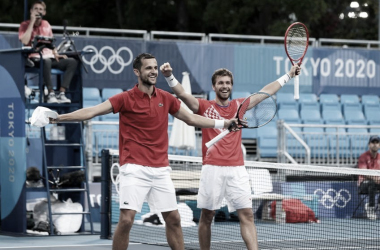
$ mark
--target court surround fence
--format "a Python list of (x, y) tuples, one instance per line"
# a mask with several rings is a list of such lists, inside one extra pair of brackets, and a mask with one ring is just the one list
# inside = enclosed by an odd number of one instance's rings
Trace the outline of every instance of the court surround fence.
[[(245, 161), (245, 165), (249, 174), (252, 191), (252, 208), (255, 215), (255, 222), (258, 234), (259, 249), (369, 249), (378, 248), (380, 240), (378, 233), (379, 219), (368, 219), (364, 208), (369, 198), (358, 193), (357, 180), (359, 175), (380, 176), (380, 171), (348, 168), (341, 168), (296, 164), (285, 164), (250, 161)], [(197, 157), (169, 155), (169, 161), (172, 169), (171, 176), (176, 189), (178, 204), (182, 222), (188, 222), (182, 225), (185, 244), (185, 249), (200, 249), (198, 238), (198, 221), (200, 212), (196, 205), (196, 196), (191, 193), (180, 194), (181, 190), (186, 189), (192, 191), (197, 190), (200, 176), (201, 158)], [(103, 150), (102, 173), (102, 195), (103, 203), (101, 237), (111, 239), (118, 221), (118, 194), (111, 179), (117, 176), (118, 156), (118, 150)], [(236, 213), (229, 212), (224, 202), (222, 208), (218, 210), (212, 228), (211, 249), (238, 250), (246, 248), (240, 234), (239, 221)], [(136, 214), (135, 221), (130, 234), (130, 242), (137, 242), (156, 245), (167, 246), (164, 225), (160, 223), (162, 218), (155, 216), (150, 210), (148, 204), (144, 203), (141, 213)], [(291, 214), (286, 209), (282, 213), (281, 205), (296, 200), (303, 201), (297, 208), (299, 212), (307, 208), (314, 212), (309, 214), (310, 218), (318, 217), (319, 223), (308, 222), (298, 223), (291, 223)], [(270, 186), (270, 191), (256, 192), (255, 183), (261, 186)], [(182, 207), (191, 208), (192, 213), (181, 213)], [(155, 221), (148, 219), (155, 217)], [(271, 212), (275, 207), (276, 211)]]
[[(283, 44), (284, 38), (281, 36), (263, 36), (253, 35), (231, 34), (204, 33), (186, 32), (154, 31), (141, 30), (121, 29), (96, 28), (90, 27), (82, 27), (68, 26), (66, 28), (69, 33), (74, 36), (94, 36), (111, 37), (115, 38), (120, 37), (124, 39), (138, 39), (146, 41), (171, 40), (179, 40), (198, 41), (202, 43), (231, 42), (240, 43), (248, 43), (271, 44), (276, 43)], [(380, 46), (380, 41), (362, 40), (337, 39), (321, 38), (317, 39), (310, 36), (309, 40), (310, 46), (317, 47), (361, 47), (369, 49), (378, 49)], [(14, 33), (18, 31), (19, 25), (18, 23), (0, 23), (0, 32), (7, 32)], [(52, 28), (57, 34), (64, 30), (64, 26), (54, 26), (53, 24)]]
[[(247, 159), (251, 159), (269, 162), (330, 166), (337, 167), (356, 167), (357, 161), (360, 154), (368, 150), (368, 139), (371, 133), (353, 132), (341, 132), (342, 130), (351, 129), (380, 129), (380, 126), (338, 125), (306, 124), (289, 124), (279, 119), (277, 122), (278, 135), (277, 142), (277, 149), (274, 150), (277, 157), (273, 158), (266, 158), (260, 157), (260, 148), (257, 148), (257, 155), (247, 155)], [(85, 123), (85, 132), (86, 152), (88, 171), (90, 180), (100, 176), (101, 158), (101, 150), (105, 148), (118, 150), (119, 142), (118, 137), (119, 133), (118, 126), (118, 122), (96, 121), (90, 121)], [(201, 156), (201, 130), (196, 130), (197, 146), (194, 156)], [(189, 152), (169, 148), (169, 154), (185, 155), (189, 155)], [(319, 129), (332, 129), (328, 132), (307, 132), (304, 128)], [(169, 136), (172, 122), (169, 122)]]

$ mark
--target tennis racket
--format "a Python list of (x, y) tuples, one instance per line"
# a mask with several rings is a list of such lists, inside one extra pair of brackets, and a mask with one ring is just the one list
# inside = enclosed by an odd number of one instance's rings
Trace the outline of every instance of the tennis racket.
[[(305, 55), (307, 51), (309, 43), (309, 34), (306, 26), (303, 23), (297, 22), (290, 25), (287, 30), (285, 34), (284, 44), (286, 53), (293, 66), (296, 62), (300, 66)], [(299, 77), (296, 75), (294, 79), (294, 99), (299, 100)]]
[[(264, 92), (258, 92), (251, 95), (244, 100), (240, 105), (238, 109), (236, 117), (238, 120), (238, 124), (244, 126), (241, 128), (252, 128), (250, 129), (261, 127), (265, 125), (271, 121), (275, 116), (277, 112), (277, 107), (276, 102), (271, 95)], [(224, 131), (204, 145), (209, 148), (228, 134), (230, 133), (233, 127), (231, 125), (230, 128)]]

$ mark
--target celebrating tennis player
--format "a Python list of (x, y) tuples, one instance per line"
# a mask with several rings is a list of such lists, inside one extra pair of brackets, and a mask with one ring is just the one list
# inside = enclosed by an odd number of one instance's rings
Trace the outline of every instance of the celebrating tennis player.
[[(252, 209), (251, 190), (249, 180), (249, 176), (244, 165), (244, 159), (241, 147), (241, 130), (234, 133), (230, 133), (212, 146), (208, 148), (205, 144), (223, 131), (222, 129), (215, 128), (211, 129), (202, 129), (202, 149), (203, 163), (197, 201), (197, 207), (202, 209), (198, 232), (201, 250), (209, 250), (211, 243), (211, 224), (216, 210), (220, 209), (223, 198), (227, 200), (229, 212), (237, 211), (240, 222), (241, 232), (242, 237), (246, 245), (249, 250), (258, 250), (257, 234)], [(212, 87), (216, 94), (215, 100), (210, 100), (198, 99), (186, 92), (172, 74), (172, 69), (169, 63), (165, 63), (159, 68), (174, 92), (194, 113), (205, 117), (217, 119), (230, 119), (236, 117), (238, 112), (239, 107), (245, 100), (245, 98), (240, 98), (229, 101), (233, 87), (233, 75), (228, 69), (217, 69), (212, 76)], [(261, 89), (260, 92), (264, 92), (270, 95), (275, 94), (289, 80), (300, 73), (300, 66), (294, 65), (288, 73)], [(250, 104), (246, 106), (251, 108), (259, 102), (255, 99), (257, 95), (252, 95), (249, 100)]]
[(119, 113), (119, 124), (120, 128), (119, 136), (120, 176), (119, 184), (120, 188), (120, 214), (119, 221), (113, 237), (113, 250), (124, 250), (128, 248), (129, 240), (129, 234), (133, 224), (136, 212), (140, 212), (145, 198), (152, 212), (161, 212), (165, 221), (167, 241), (172, 250), (184, 250), (184, 243), (179, 214), (176, 201), (174, 185), (170, 177), (171, 170), (168, 159), (168, 113), (190, 125), (203, 128), (227, 128), (238, 120), (234, 119), (226, 120), (214, 120), (190, 113), (180, 106), (180, 101), (171, 94), (155, 87), (158, 74), (158, 65), (154, 56), (145, 52), (135, 58), (133, 64), (133, 70), (139, 83), (132, 89), (116, 95), (101, 104), (92, 107), (81, 109), (71, 113), (60, 115), (52, 123), (67, 121), (79, 121), (88, 120), (96, 116), (112, 113)]

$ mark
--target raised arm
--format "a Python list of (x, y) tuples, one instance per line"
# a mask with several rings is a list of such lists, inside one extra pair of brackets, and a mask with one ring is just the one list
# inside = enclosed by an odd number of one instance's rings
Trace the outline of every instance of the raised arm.
[(199, 108), (199, 103), (197, 99), (190, 93), (186, 93), (186, 92), (182, 86), (175, 78), (172, 73), (172, 69), (169, 63), (167, 62), (160, 66), (160, 70), (166, 79), (169, 85), (177, 97), (185, 103), (187, 107), (195, 113), (197, 113)]
[[(289, 72), (275, 81), (268, 84), (262, 88), (259, 92), (264, 92), (269, 94), (272, 95), (276, 94), (285, 84), (287, 82), (292, 78), (300, 74), (300, 67), (297, 63), (291, 67), (291, 68)], [(261, 100), (256, 98), (261, 98), (264, 96), (260, 96), (254, 95), (252, 97), (251, 95), (250, 103), (247, 109), (250, 109), (263, 100)]]
[(273, 95), (283, 87), (285, 83), (295, 76), (295, 75), (299, 75), (300, 70), (300, 66), (297, 64), (296, 64), (292, 66), (289, 72), (282, 77), (273, 82), (268, 84), (261, 89), (260, 92), (265, 92), (271, 95)]
[(57, 119), (53, 119), (52, 118), (51, 123), (57, 123), (67, 121), (82, 121), (92, 119), (92, 118), (100, 115), (104, 115), (112, 112), (113, 108), (109, 100), (95, 106), (90, 107), (86, 108), (80, 109), (76, 111), (66, 114), (59, 115)]

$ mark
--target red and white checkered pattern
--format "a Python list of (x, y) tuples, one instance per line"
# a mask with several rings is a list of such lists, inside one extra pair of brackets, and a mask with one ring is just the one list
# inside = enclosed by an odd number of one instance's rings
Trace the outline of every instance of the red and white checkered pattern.
[(211, 119), (215, 119), (224, 120), (213, 106), (211, 106), (204, 112), (204, 116)]

